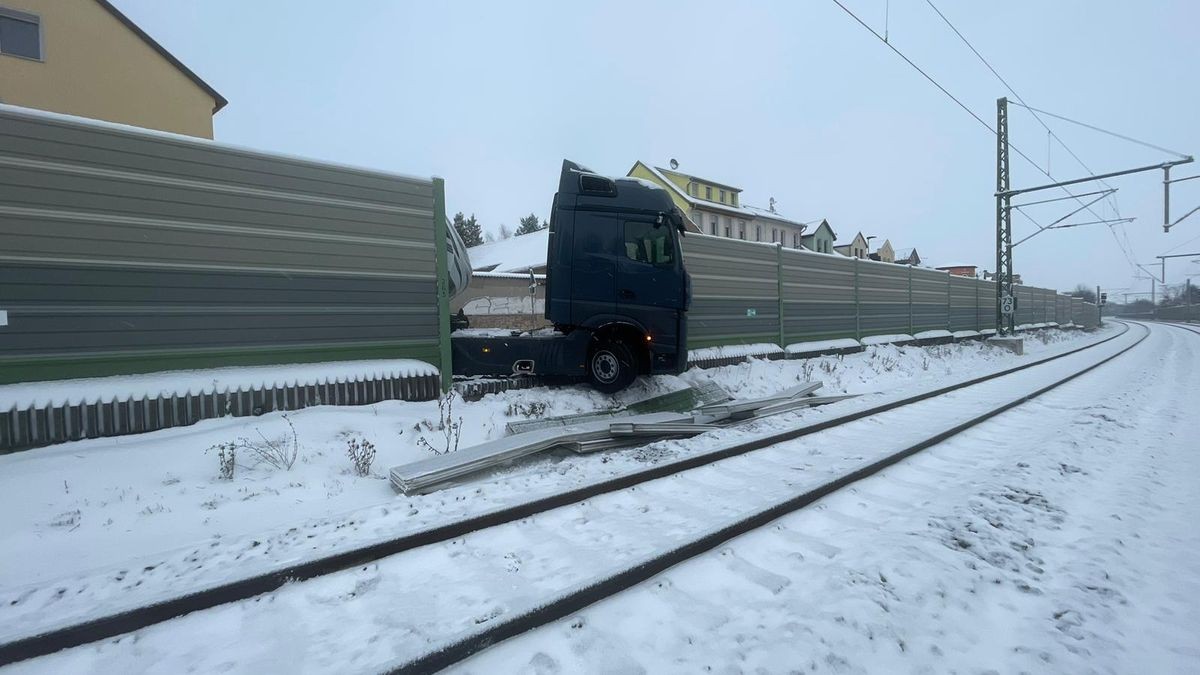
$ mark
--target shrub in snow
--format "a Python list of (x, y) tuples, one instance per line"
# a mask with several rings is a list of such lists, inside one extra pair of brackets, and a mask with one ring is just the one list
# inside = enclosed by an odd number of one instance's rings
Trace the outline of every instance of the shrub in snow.
[(243, 447), (250, 451), (252, 456), (256, 459), (256, 463), (266, 463), (278, 469), (291, 470), (299, 454), (298, 434), (288, 415), (284, 414), (282, 418), (288, 424), (290, 431), (290, 438), (286, 434), (273, 442), (256, 429), (261, 441), (248, 443), (243, 439)]
[(803, 361), (802, 367), (802, 377), (803, 381), (811, 382), (817, 365), (811, 359)]
[(547, 403), (540, 401), (533, 401), (528, 403), (518, 402), (509, 402), (506, 412), (506, 415), (510, 417), (537, 418), (543, 417), (547, 408)]
[(241, 437), (235, 440), (211, 446), (206, 452), (216, 451), (218, 457), (220, 478), (227, 480), (232, 479), (237, 465), (237, 451), (245, 451), (253, 459), (255, 466), (265, 463), (277, 469), (291, 470), (299, 454), (298, 434), (288, 415), (281, 416), (290, 428), (290, 438), (287, 433), (275, 440), (269, 439), (256, 428), (260, 440), (254, 441)]
[(375, 455), (375, 446), (369, 441), (365, 439), (351, 438), (347, 440), (347, 453), (352, 462), (355, 474), (361, 477), (366, 477), (370, 475), (372, 465)]
[(443, 445), (439, 447), (430, 442), (424, 435), (417, 439), (418, 446), (422, 447), (438, 455), (446, 454), (457, 451), (462, 422), (461, 415), (456, 421), (453, 417), (453, 401), (456, 396), (456, 392), (452, 390), (439, 400), (439, 422), (435, 425), (427, 420), (421, 422), (428, 431), (439, 431), (444, 434)]
[(219, 477), (224, 480), (231, 480), (234, 476), (236, 464), (236, 453), (238, 442), (230, 442), (222, 443), (212, 446), (206, 450), (206, 453), (216, 450), (217, 454), (219, 466)]

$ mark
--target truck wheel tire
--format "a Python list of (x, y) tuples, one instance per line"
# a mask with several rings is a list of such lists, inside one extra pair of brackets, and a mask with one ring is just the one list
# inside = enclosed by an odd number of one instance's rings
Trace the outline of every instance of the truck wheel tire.
[(623, 389), (633, 382), (637, 375), (636, 361), (628, 348), (622, 342), (605, 342), (592, 349), (588, 359), (588, 375), (590, 383), (594, 389), (607, 394), (614, 393)]

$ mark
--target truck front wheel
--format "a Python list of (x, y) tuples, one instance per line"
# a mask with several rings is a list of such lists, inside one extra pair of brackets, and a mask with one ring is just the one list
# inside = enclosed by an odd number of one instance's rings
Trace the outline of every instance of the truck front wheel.
[(623, 343), (615, 341), (606, 341), (593, 348), (588, 358), (588, 373), (590, 384), (597, 390), (603, 393), (614, 393), (623, 389), (633, 382), (637, 374), (636, 360), (630, 350)]

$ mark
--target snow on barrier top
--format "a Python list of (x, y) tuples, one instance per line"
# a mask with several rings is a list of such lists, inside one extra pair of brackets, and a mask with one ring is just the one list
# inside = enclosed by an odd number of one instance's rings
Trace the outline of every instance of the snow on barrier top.
[(862, 345), (874, 345), (896, 343), (910, 342), (914, 340), (914, 336), (906, 334), (888, 334), (886, 335), (878, 335), (868, 336), (861, 339)]
[(781, 353), (781, 349), (778, 345), (771, 343), (757, 343), (753, 344), (716, 346), (689, 350), (688, 359), (692, 362), (729, 358), (752, 356), (762, 356)]
[(310, 386), (325, 383), (346, 382), (358, 380), (438, 375), (437, 367), (425, 362), (409, 359), (394, 359), (238, 367), (162, 372), (140, 375), (119, 376), (0, 385), (0, 411), (33, 407), (87, 404), (103, 401), (179, 396), (286, 386)]
[(841, 339), (836, 339), (816, 341), (811, 341), (789, 344), (785, 350), (788, 354), (805, 354), (829, 351), (851, 349), (859, 349), (861, 346), (859, 342), (852, 338), (845, 338)]
[(914, 339), (921, 340), (954, 337), (950, 331), (944, 330), (928, 330), (926, 331), (918, 332), (913, 335)]

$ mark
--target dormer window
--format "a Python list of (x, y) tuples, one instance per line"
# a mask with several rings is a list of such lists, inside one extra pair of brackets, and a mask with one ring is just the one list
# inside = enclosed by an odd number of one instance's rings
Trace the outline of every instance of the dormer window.
[(725, 190), (721, 189), (723, 190), (719, 190), (719, 200), (721, 203), (725, 203), (727, 194)]
[(712, 187), (706, 185), (705, 190), (705, 199), (712, 202)]

